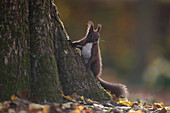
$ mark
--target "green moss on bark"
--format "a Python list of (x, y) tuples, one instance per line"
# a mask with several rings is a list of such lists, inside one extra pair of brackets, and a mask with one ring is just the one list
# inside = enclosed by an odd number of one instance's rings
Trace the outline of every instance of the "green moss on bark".
[[(29, 61), (30, 63), (29, 52), (29, 44), (28, 46), (29, 39), (28, 18), (28, 2), (26, 1), (21, 1), (23, 2), (8, 0), (10, 1), (2, 0), (0, 2), (0, 16), (1, 14), (0, 23), (0, 49), (1, 53), (0, 58), (0, 90), (1, 88), (0, 95), (0, 100), (5, 100), (9, 99), (12, 94), (16, 94), (18, 92), (16, 91), (21, 91), (25, 89), (29, 89), (30, 87), (30, 68)], [(22, 17), (22, 18), (19, 17), (23, 16)], [(24, 12), (19, 12), (22, 11)]]
[(83, 61), (80, 55), (69, 45), (67, 41), (69, 38), (64, 28), (64, 26), (59, 17), (57, 9), (55, 9), (55, 4), (52, 8), (56, 11), (56, 14), (52, 15), (53, 25), (55, 29), (54, 30), (54, 39), (55, 47), (54, 45), (55, 51), (55, 56), (57, 63), (59, 75), (59, 79), (60, 79), (64, 94), (66, 95), (70, 95), (74, 93), (77, 93), (78, 95), (82, 95), (88, 98), (93, 98), (93, 99), (101, 101), (102, 100), (109, 100), (112, 98), (111, 97), (97, 82), (93, 75), (90, 71), (86, 69)]
[(56, 62), (54, 56), (54, 52), (53, 43), (52, 39), (53, 39), (52, 35), (50, 18), (49, 14), (49, 0), (39, 1), (37, 1), (31, 0), (29, 10), (30, 8), (30, 22), (31, 46), (31, 70), (32, 82), (31, 86), (32, 92), (32, 97), (37, 98), (42, 102), (47, 101), (54, 102), (61, 102), (62, 98), (61, 95), (61, 91), (60, 82), (58, 78), (58, 74)]
[(97, 100), (109, 100), (110, 96), (105, 92), (97, 82), (91, 72), (85, 68), (84, 64), (80, 55), (66, 42), (69, 38), (59, 17), (58, 11), (52, 2), (52, 0), (29, 0), (29, 4), (27, 0), (18, 0), (14, 1), (10, 0), (2, 0), (0, 3), (0, 15), (2, 15), (0, 18), (0, 51), (2, 54), (0, 57), (0, 86), (1, 90), (0, 95), (0, 100), (4, 100), (8, 99), (12, 94), (25, 89), (31, 89), (31, 96), (38, 99), (42, 102), (46, 101), (55, 102), (62, 102), (60, 80), (64, 93), (69, 95), (75, 93), (90, 98)]
[(54, 57), (51, 54), (47, 53), (43, 55), (38, 57), (36, 61), (37, 63), (36, 73), (36, 77), (35, 77), (33, 82), (34, 84), (33, 88), (32, 97), (38, 97), (38, 99), (42, 102), (44, 102), (46, 100), (52, 102), (56, 101), (60, 102), (61, 98), (61, 90), (59, 93), (58, 91), (60, 88), (60, 84), (58, 83), (59, 81), (57, 72), (57, 68), (54, 67), (57, 67), (55, 61)]

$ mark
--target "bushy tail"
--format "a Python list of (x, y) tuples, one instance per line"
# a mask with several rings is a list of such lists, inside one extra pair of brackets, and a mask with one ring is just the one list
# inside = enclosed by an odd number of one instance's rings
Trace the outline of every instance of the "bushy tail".
[(125, 85), (121, 84), (110, 83), (101, 79), (99, 76), (98, 78), (97, 78), (101, 85), (107, 90), (111, 91), (111, 93), (116, 95), (116, 97), (127, 97), (128, 93), (128, 91)]

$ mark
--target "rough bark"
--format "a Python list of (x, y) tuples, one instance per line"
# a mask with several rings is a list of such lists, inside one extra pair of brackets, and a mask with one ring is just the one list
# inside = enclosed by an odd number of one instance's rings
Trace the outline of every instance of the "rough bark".
[(30, 43), (31, 47), (31, 76), (32, 80), (31, 85), (32, 94), (31, 92), (32, 97), (37, 97), (39, 100), (44, 101), (46, 100), (51, 101), (61, 101), (61, 95), (60, 82), (58, 78), (57, 66), (55, 61), (53, 43), (53, 41), (50, 18), (51, 20), (49, 9), (50, 11), (50, 0), (30, 0), (29, 14), (30, 24), (30, 35), (31, 39)]
[(104, 91), (102, 87), (97, 82), (93, 75), (90, 71), (86, 69), (85, 64), (81, 56), (80, 56), (78, 51), (70, 46), (67, 42), (67, 41), (69, 38), (66, 32), (63, 24), (60, 19), (58, 12), (55, 5), (53, 3), (51, 7), (52, 8), (51, 13), (52, 20), (54, 33), (54, 40), (55, 56), (58, 68), (59, 76), (63, 91), (65, 95), (70, 95), (74, 93), (76, 93), (80, 95), (83, 95), (87, 97), (92, 98), (96, 100), (108, 100), (111, 98), (110, 97), (106, 91)]
[(1, 87), (0, 95), (0, 100), (5, 100), (18, 91), (22, 91), (24, 89), (31, 89), (31, 97), (38, 98), (42, 102), (46, 101), (61, 102), (62, 99), (61, 94), (61, 85), (64, 94), (69, 95), (75, 93), (90, 98), (97, 100), (109, 100), (110, 98), (109, 94), (99, 85), (91, 72), (85, 68), (84, 62), (82, 58), (78, 53), (75, 48), (72, 48), (67, 42), (68, 36), (64, 28), (64, 26), (59, 17), (59, 14), (52, 0), (2, 0), (0, 3), (0, 16), (1, 14), (0, 23), (0, 89)]
[(29, 41), (28, 12), (28, 1), (10, 0), (1, 0), (0, 3), (0, 100), (10, 99), (9, 98), (12, 94), (22, 90), (25, 89), (29, 89), (30, 85), (30, 76), (29, 78), (30, 72), (30, 66), (29, 61), (30, 63), (29, 50)]

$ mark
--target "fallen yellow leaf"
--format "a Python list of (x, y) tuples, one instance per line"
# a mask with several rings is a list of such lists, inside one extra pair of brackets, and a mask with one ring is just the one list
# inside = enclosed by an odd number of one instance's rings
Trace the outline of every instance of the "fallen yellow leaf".
[(62, 94), (63, 97), (71, 101), (76, 101), (74, 99), (69, 96), (64, 96), (66, 95)]
[(81, 111), (77, 109), (75, 109), (75, 110), (70, 113), (81, 113)]
[(50, 111), (49, 106), (45, 105), (47, 106), (44, 106), (43, 111), (43, 113), (50, 113)]
[(89, 99), (87, 99), (86, 102), (91, 103), (93, 103), (93, 101)]
[(11, 96), (11, 100), (17, 100), (19, 98), (17, 96), (13, 95)]
[(134, 111), (136, 110), (131, 109), (130, 111), (129, 109), (129, 113), (145, 113), (140, 110)]
[(29, 104), (29, 109), (32, 110), (41, 110), (45, 107), (39, 104), (37, 104), (31, 103), (33, 104)]
[(119, 101), (119, 97), (118, 99), (115, 94), (111, 94), (111, 96), (112, 96), (114, 101), (118, 102)]
[(162, 102), (160, 103), (154, 103), (154, 107), (157, 108), (163, 108), (163, 103)]
[(84, 101), (84, 96), (79, 97)]
[(94, 101), (92, 101), (96, 104), (98, 104), (100, 102)]
[(125, 99), (122, 100), (121, 98), (119, 101), (119, 103), (125, 105), (129, 107), (133, 105), (133, 103), (129, 101), (127, 101), (129, 100), (125, 98)]
[(17, 113), (27, 113), (27, 111), (23, 110), (21, 110)]
[(76, 109), (79, 109), (81, 112), (84, 108), (85, 107), (81, 105), (76, 107), (78, 108)]

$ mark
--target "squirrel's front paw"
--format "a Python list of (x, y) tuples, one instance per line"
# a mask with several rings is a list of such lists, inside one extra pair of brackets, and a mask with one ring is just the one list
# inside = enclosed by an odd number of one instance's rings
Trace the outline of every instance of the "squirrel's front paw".
[(67, 41), (71, 46), (72, 42), (71, 40), (67, 40)]
[(76, 46), (71, 40), (67, 40), (67, 41), (72, 47), (76, 47)]

